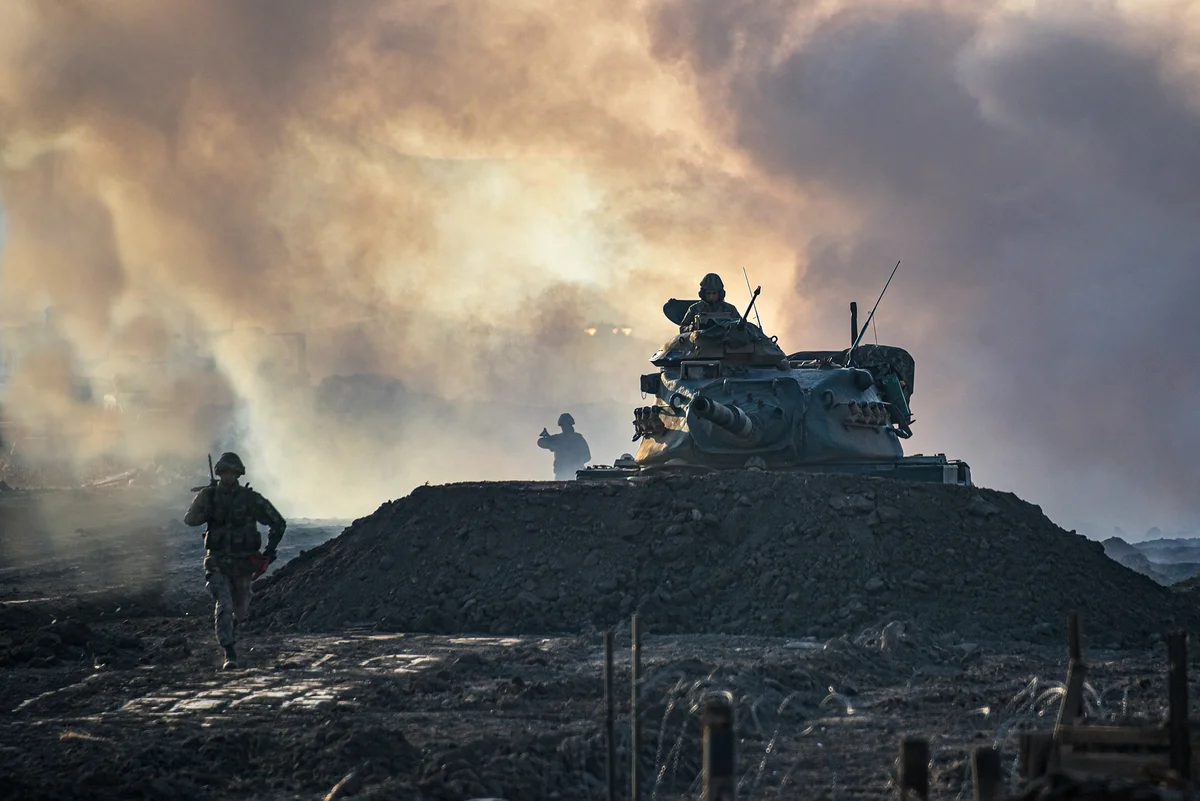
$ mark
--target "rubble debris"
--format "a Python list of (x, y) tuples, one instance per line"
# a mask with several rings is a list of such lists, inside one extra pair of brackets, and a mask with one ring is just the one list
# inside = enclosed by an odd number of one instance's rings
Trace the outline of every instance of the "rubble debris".
[(361, 788), (361, 779), (356, 771), (351, 771), (336, 784), (325, 797), (325, 801), (335, 801), (356, 794)]
[(0, 455), (0, 492), (18, 487), (28, 490), (59, 489), (86, 489), (170, 487), (195, 482), (206, 477), (203, 472), (203, 463), (174, 461), (132, 465), (111, 458), (95, 460), (83, 466), (70, 462), (33, 463), (21, 460), (12, 455)]
[(663, 633), (725, 633), (824, 638), (903, 618), (927, 630), (1040, 642), (1059, 640), (1068, 611), (1077, 610), (1087, 619), (1089, 637), (1139, 646), (1160, 629), (1196, 624), (1200, 614), (1177, 594), (1107, 558), (1101, 544), (1055, 526), (1038, 508), (1008, 493), (976, 488), (847, 476), (736, 472), (701, 476), (663, 476), (608, 483), (468, 483), (421, 488), (357, 521), (338, 538), (305, 553), (256, 586), (256, 614), (250, 625), (290, 631), (323, 631), (360, 624), (384, 631), (482, 633), (574, 632), (617, 625), (636, 610), (650, 630)]
[(77, 663), (85, 661), (98, 666), (116, 662), (137, 661), (147, 647), (140, 636), (122, 631), (97, 632), (82, 622), (69, 618), (58, 620), (34, 630), (15, 630), (0, 639), (0, 668), (23, 666), (34, 668), (52, 667), (64, 663)]

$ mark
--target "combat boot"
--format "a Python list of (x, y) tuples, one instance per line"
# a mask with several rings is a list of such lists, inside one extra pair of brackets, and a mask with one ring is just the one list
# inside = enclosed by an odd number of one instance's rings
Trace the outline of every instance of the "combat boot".
[(238, 667), (236, 654), (234, 644), (224, 646), (225, 660), (223, 666), (224, 670), (235, 669)]

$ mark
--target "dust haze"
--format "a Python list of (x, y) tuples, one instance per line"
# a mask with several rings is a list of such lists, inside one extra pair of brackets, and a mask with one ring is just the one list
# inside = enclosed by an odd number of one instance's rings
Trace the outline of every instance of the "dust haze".
[[(705, 271), (721, 272), (735, 304), (744, 303), (743, 265), (763, 288), (762, 321), (792, 349), (844, 345), (847, 301), (869, 306), (897, 258), (903, 265), (877, 316), (878, 339), (910, 348), (917, 361), (914, 452), (943, 452), (970, 460), (978, 481), (1039, 502), (1056, 521), (1096, 535), (1195, 522), (1188, 458), (1199, 427), (1186, 404), (1199, 387), (1186, 358), (1200, 330), (1189, 304), (1200, 285), (1198, 87), (1200, 19), (1187, 3), (1094, 3), (1077, 12), (1043, 4), (714, 2), (454, 3), (189, 0), (128, 2), (105, 10), (66, 0), (0, 10), (0, 189), (7, 226), (0, 265), (0, 311), (10, 363), (4, 413), (29, 430), (56, 431), (56, 446), (82, 462), (107, 454), (202, 459), (215, 427), (244, 451), (253, 482), (290, 515), (357, 516), (425, 481), (550, 477), (549, 455), (534, 447), (537, 432), (569, 408), (602, 462), (630, 449), (628, 417), (648, 355), (671, 331), (659, 308), (666, 297), (691, 297)], [(88, 376), (94, 397), (81, 401), (76, 375)]]

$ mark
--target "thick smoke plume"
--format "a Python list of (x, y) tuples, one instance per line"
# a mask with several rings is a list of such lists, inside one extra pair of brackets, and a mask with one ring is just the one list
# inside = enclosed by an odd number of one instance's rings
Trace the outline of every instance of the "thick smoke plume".
[[(1196, 95), (1200, 23), (1186, 4), (1092, 4), (1077, 12), (1030, 4), (714, 2), (471, 3), (184, 0), (99, 6), (64, 0), (0, 10), (0, 185), (6, 217), (0, 307), (11, 319), (53, 308), (51, 325), (5, 337), (18, 352), (4, 409), (28, 427), (72, 420), (67, 444), (80, 459), (115, 448), (132, 455), (201, 453), (213, 414), (236, 422), (256, 484), (298, 514), (358, 514), (424, 480), (549, 476), (548, 455), (532, 446), (536, 430), (571, 408), (601, 460), (627, 449), (628, 414), (648, 352), (671, 331), (658, 308), (668, 296), (691, 296), (701, 275), (716, 269), (740, 305), (742, 265), (767, 293), (763, 322), (793, 348), (842, 346), (848, 299), (868, 306), (896, 258), (903, 266), (876, 319), (880, 339), (910, 348), (918, 362), (915, 447), (969, 458), (981, 482), (1018, 491), (1067, 525), (1183, 525), (1197, 512), (1186, 478), (1197, 429), (1187, 405), (1199, 382), (1187, 369), (1200, 248)], [(127, 417), (101, 441), (77, 410), (69, 375), (120, 376), (110, 402), (123, 405), (135, 385), (158, 406), (153, 437)], [(598, 326), (633, 327), (632, 337), (585, 334)]]

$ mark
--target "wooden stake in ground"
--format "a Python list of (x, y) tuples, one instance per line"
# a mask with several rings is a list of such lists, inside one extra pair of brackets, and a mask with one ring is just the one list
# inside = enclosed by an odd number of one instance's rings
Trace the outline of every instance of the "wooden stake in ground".
[(640, 801), (640, 792), (638, 774), (638, 765), (641, 747), (641, 723), (639, 713), (639, 686), (641, 670), (641, 634), (638, 616), (635, 612), (631, 619), (631, 724), (630, 797), (631, 801)]
[(1191, 757), (1187, 657), (1187, 633), (1180, 631), (1168, 636), (1168, 675), (1169, 715), (1168, 726), (1170, 733), (1170, 766), (1184, 782), (1191, 782)]
[(929, 799), (929, 781), (928, 770), (930, 753), (928, 741), (924, 738), (902, 737), (900, 747), (899, 780), (899, 796), (902, 801), (912, 798)]
[(1082, 657), (1079, 618), (1075, 611), (1069, 614), (1068, 627), (1069, 662), (1065, 688), (1054, 731), (1052, 748), (1050, 756), (1050, 769), (1057, 769), (1062, 748), (1062, 740), (1065, 729), (1084, 716), (1083, 689), (1087, 669)]
[(606, 711), (605, 730), (607, 761), (607, 779), (608, 801), (616, 801), (617, 796), (616, 779), (616, 762), (614, 724), (615, 720), (614, 699), (614, 684), (613, 631), (605, 631), (604, 639), (605, 657), (604, 688)]
[(734, 777), (735, 754), (734, 714), (730, 700), (720, 695), (706, 700), (702, 711), (703, 734), (703, 761), (702, 774), (703, 786), (702, 801), (734, 801), (736, 788)]
[(995, 801), (1002, 797), (1002, 775), (1001, 758), (997, 749), (987, 746), (980, 746), (975, 749), (972, 755), (972, 776), (975, 801)]

